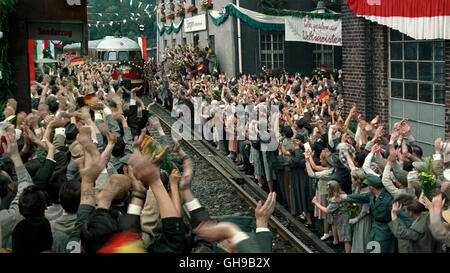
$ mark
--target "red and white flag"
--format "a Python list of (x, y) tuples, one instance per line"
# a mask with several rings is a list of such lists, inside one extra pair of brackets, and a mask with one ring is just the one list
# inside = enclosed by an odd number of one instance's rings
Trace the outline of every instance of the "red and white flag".
[(397, 30), (415, 39), (450, 39), (450, 0), (346, 0), (350, 8), (356, 15), (389, 27)]

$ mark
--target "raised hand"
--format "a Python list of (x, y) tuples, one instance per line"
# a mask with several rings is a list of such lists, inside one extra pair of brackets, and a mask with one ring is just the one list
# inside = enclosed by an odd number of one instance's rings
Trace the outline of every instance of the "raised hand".
[(135, 177), (140, 180), (144, 183), (151, 186), (154, 182), (160, 181), (160, 166), (162, 162), (167, 154), (169, 150), (169, 146), (165, 146), (164, 150), (158, 155), (154, 153), (151, 158), (145, 157), (139, 152), (135, 152), (129, 160), (128, 165), (132, 166)]
[(134, 175), (134, 171), (132, 166), (127, 166), (129, 167), (125, 170), (125, 174), (130, 178), (132, 187), (132, 192), (135, 193), (136, 193), (141, 196), (145, 196), (147, 190), (142, 182), (135, 177)]
[(91, 128), (87, 126), (84, 126), (79, 129), (79, 133), (77, 136), (77, 141), (83, 146), (84, 154), (84, 162), (79, 171), (83, 182), (91, 183), (93, 184), (105, 166), (105, 161), (101, 156), (91, 138)]
[(402, 206), (403, 205), (399, 203), (401, 202), (396, 202), (392, 204), (392, 206), (391, 213), (396, 214), (401, 210)]
[(135, 136), (133, 141), (132, 146), (134, 150), (139, 150), (140, 148), (141, 143), (144, 141), (146, 134), (146, 130), (144, 127), (141, 131), (141, 134), (139, 136)]
[(262, 201), (259, 201), (256, 208), (255, 209), (256, 227), (267, 227), (268, 223), (269, 220), (274, 210), (276, 203), (276, 193), (274, 192), (270, 192), (272, 193), (269, 193), (266, 201), (263, 206)]

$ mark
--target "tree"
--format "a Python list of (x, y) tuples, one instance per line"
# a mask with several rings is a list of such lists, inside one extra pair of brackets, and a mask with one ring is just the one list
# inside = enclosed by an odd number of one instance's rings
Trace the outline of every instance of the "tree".
[[(106, 36), (123, 36), (135, 40), (140, 36), (139, 25), (144, 24), (145, 25), (144, 36), (148, 38), (147, 47), (152, 47), (156, 46), (156, 18), (153, 13), (153, 9), (157, 2), (156, 0), (134, 0), (131, 7), (130, 4), (130, 0), (111, 0), (107, 1), (101, 0), (88, 0), (88, 22), (93, 21), (88, 30), (89, 40), (95, 40), (104, 38)], [(134, 19), (138, 18), (138, 20), (130, 22), (131, 13), (135, 13)], [(144, 11), (144, 9), (149, 3), (150, 5), (147, 10), (151, 16), (149, 16)], [(108, 24), (110, 21), (114, 21), (112, 26)], [(138, 12), (142, 12), (141, 16), (136, 15)], [(142, 4), (138, 10), (138, 7), (140, 1)], [(96, 27), (96, 21), (101, 23)], [(104, 26), (102, 26), (104, 21), (108, 23)], [(97, 14), (102, 12), (102, 17)], [(114, 16), (117, 12), (120, 16)], [(112, 14), (109, 16), (105, 15), (108, 13)], [(122, 23), (125, 18), (126, 23)], [(90, 15), (94, 12), (94, 16)], [(119, 24), (115, 23), (119, 20)]]

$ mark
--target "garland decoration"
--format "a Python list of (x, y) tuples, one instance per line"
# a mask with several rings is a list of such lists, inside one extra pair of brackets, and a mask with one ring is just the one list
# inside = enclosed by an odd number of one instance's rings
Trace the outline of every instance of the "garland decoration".
[(211, 0), (203, 0), (202, 4), (201, 5), (202, 10), (206, 11), (212, 9), (213, 9), (213, 4)]
[(172, 22), (170, 26), (162, 25), (161, 27), (158, 23), (157, 26), (157, 31), (160, 36), (164, 34), (164, 31), (166, 34), (170, 34), (173, 30), (174, 33), (178, 33), (181, 29), (181, 27), (183, 23), (184, 20), (182, 19), (178, 25), (176, 25)]
[(341, 19), (341, 13), (337, 13), (330, 10), (326, 10), (332, 13), (314, 13), (302, 11), (292, 10), (280, 9), (268, 8), (264, 7), (264, 13), (269, 15), (276, 16), (291, 16), (303, 18), (306, 17), (309, 19), (331, 19), (336, 21)]
[(288, 0), (259, 0), (261, 4), (263, 4), (271, 7), (272, 8), (280, 9), (282, 6), (288, 2)]
[(197, 8), (194, 6), (192, 5), (187, 8), (187, 12), (192, 14), (197, 11)]
[(173, 20), (175, 18), (175, 14), (173, 13), (171, 13), (167, 15), (166, 18), (169, 19)]
[(258, 20), (259, 13), (244, 9), (233, 4), (229, 4), (225, 6), (225, 14), (221, 15), (216, 11), (210, 11), (209, 13), (213, 23), (216, 25), (219, 25), (225, 21), (230, 14), (232, 14), (252, 27), (266, 31), (285, 31), (285, 26), (284, 19), (274, 16), (271, 18), (267, 18), (271, 16), (264, 16), (263, 14), (264, 20)]
[(181, 8), (176, 11), (176, 16), (179, 17), (184, 17), (186, 12), (185, 8)]
[(113, 66), (113, 70), (114, 69), (118, 68), (122, 66), (127, 66), (135, 70), (141, 71), (145, 70), (145, 67), (146, 65), (144, 61), (144, 65), (140, 66), (135, 64), (131, 61), (127, 60), (123, 60), (121, 61), (120, 61)]

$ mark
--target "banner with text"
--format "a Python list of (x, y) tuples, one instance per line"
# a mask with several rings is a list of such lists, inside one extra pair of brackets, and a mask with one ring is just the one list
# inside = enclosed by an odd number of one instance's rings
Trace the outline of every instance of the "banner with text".
[(296, 41), (313, 43), (338, 46), (342, 46), (342, 37), (341, 20), (323, 19), (318, 19), (305, 17), (301, 18), (300, 17), (287, 16), (285, 19), (285, 41)]
[(199, 31), (206, 30), (207, 27), (206, 22), (206, 14), (201, 14), (201, 15), (190, 17), (184, 19), (184, 29), (185, 33)]

